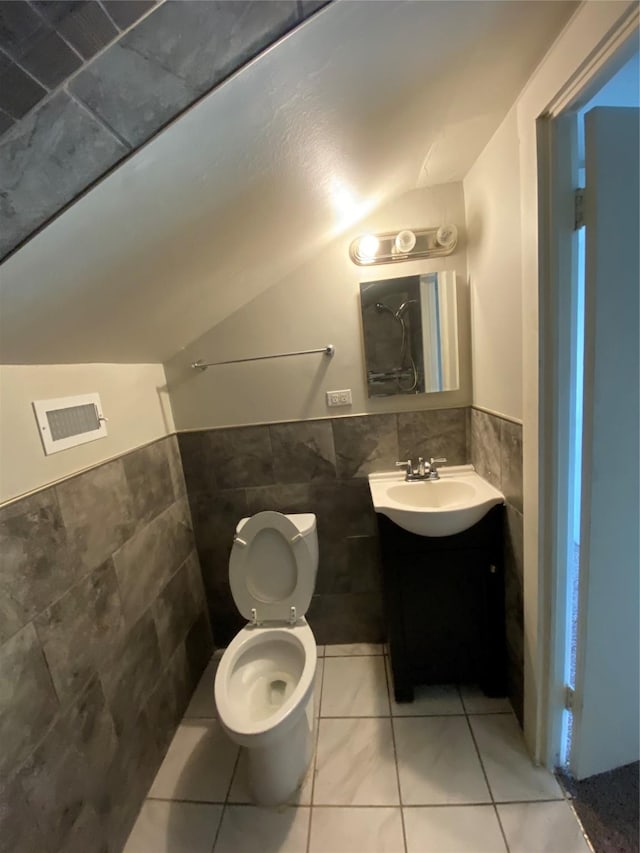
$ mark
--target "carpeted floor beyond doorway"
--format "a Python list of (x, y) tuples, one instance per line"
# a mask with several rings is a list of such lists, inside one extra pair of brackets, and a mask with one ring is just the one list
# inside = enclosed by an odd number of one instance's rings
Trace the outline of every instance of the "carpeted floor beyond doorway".
[(573, 799), (573, 804), (596, 853), (639, 853), (639, 782), (640, 766), (638, 762), (633, 763), (579, 782), (563, 774), (558, 774), (559, 781)]

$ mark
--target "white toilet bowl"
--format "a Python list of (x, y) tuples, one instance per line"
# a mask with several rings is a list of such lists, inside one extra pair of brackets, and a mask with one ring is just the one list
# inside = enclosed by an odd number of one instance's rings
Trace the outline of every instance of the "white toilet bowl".
[(236, 635), (223, 654), (215, 678), (215, 698), (220, 722), (230, 738), (247, 750), (250, 788), (256, 802), (267, 806), (288, 802), (303, 780), (312, 756), (314, 737), (314, 686), (317, 652), (314, 636), (304, 617), (314, 589), (318, 558), (315, 516), (309, 514), (286, 516), (270, 511), (239, 522), (230, 562), (231, 589), (240, 612), (253, 620)]
[(259, 627), (247, 626), (239, 632), (223, 654), (215, 678), (215, 698), (220, 720), (230, 738), (248, 750), (250, 788), (256, 801), (263, 804), (278, 804), (286, 802), (302, 782), (311, 758), (314, 727), (313, 696), (317, 649), (312, 632), (305, 620), (291, 627)]

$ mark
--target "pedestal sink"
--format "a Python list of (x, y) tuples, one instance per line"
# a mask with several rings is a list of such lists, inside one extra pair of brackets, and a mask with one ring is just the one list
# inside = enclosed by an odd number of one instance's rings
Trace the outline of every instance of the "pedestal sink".
[(426, 480), (406, 481), (403, 474), (396, 471), (369, 474), (368, 480), (375, 511), (383, 514), (405, 530), (421, 536), (442, 537), (459, 533), (471, 527), (484, 517), (493, 506), (504, 503), (504, 495), (478, 475), (471, 465), (439, 468), (440, 480)]

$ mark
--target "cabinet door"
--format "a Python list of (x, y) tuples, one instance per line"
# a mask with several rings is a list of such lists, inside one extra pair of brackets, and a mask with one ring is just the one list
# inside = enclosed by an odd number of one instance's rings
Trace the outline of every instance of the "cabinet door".
[(404, 613), (405, 647), (416, 682), (433, 683), (476, 681), (486, 662), (487, 622), (488, 603), (486, 582), (489, 569), (487, 556), (475, 549), (433, 553), (408, 559), (402, 570), (402, 602)]

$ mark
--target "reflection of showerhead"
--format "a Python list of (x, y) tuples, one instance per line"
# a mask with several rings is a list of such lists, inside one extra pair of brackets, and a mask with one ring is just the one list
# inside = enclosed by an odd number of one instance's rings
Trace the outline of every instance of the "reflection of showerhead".
[(409, 299), (402, 303), (395, 313), (396, 319), (400, 319), (411, 304), (414, 304), (418, 301), (415, 299)]
[(374, 305), (379, 314), (385, 311), (391, 314), (392, 317), (396, 320), (402, 322), (402, 317), (410, 305), (416, 303), (417, 299), (409, 299), (402, 303), (395, 313), (390, 307), (383, 303), (378, 302)]

